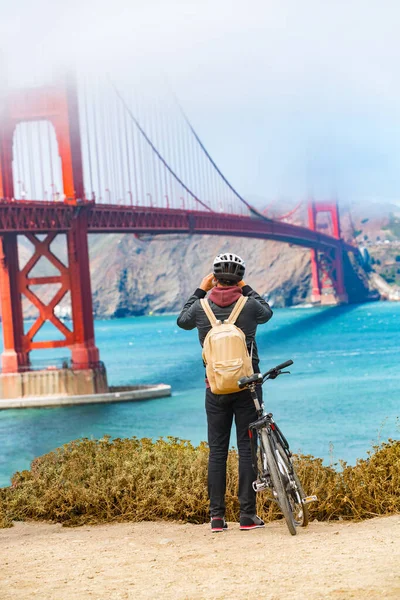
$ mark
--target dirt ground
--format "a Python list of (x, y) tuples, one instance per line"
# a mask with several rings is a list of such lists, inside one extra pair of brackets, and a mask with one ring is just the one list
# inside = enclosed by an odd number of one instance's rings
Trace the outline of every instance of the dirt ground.
[(400, 599), (400, 515), (355, 523), (311, 523), (307, 529), (300, 529), (295, 537), (290, 536), (284, 522), (276, 522), (256, 531), (240, 532), (237, 523), (229, 523), (229, 531), (212, 535), (208, 525), (185, 525), (176, 523), (152, 522), (64, 528), (58, 525), (35, 523), (16, 523), (12, 529), (0, 530), (0, 600), (37, 599), (50, 600), (189, 599), (261, 599), (265, 600), (302, 599), (340, 600), (345, 599)]

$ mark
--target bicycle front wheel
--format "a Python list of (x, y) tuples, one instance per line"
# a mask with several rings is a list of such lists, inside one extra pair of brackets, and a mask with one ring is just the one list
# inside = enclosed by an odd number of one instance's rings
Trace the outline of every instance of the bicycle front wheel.
[(290, 485), (290, 489), (288, 489), (288, 495), (291, 511), (296, 525), (303, 527), (307, 527), (309, 520), (309, 514), (307, 505), (303, 503), (305, 496), (303, 488), (295, 470), (294, 466), (290, 459), (289, 459), (280, 442), (276, 441), (276, 449), (279, 455), (280, 465), (288, 480)]
[(277, 458), (273, 450), (270, 439), (265, 428), (260, 433), (261, 438), (260, 449), (261, 453), (264, 452), (270, 476), (274, 494), (284, 516), (288, 528), (291, 535), (296, 535), (296, 525), (289, 501), (277, 462)]

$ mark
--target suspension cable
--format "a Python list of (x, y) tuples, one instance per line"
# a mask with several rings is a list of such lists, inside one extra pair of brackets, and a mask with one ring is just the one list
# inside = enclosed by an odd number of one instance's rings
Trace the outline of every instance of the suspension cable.
[(269, 221), (271, 220), (261, 213), (246, 201), (229, 182), (219, 168), (208, 152), (191, 123), (175, 95), (174, 95), (177, 105), (183, 117), (195, 138), (198, 143), (208, 159), (227, 186), (228, 186), (235, 196), (255, 215)]
[(213, 209), (200, 199), (190, 190), (169, 165), (154, 145), (138, 121), (135, 117), (119, 91), (113, 82), (109, 79), (110, 84), (130, 117), (144, 138), (158, 157), (165, 167), (169, 172), (175, 179), (187, 192), (193, 199), (205, 208), (211, 212), (214, 212)]

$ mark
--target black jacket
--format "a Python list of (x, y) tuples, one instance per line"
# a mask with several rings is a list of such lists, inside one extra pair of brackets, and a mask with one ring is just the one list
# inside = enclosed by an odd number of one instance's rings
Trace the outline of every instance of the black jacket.
[[(265, 323), (271, 318), (273, 313), (267, 302), (254, 290), (250, 286), (246, 285), (241, 290), (243, 295), (249, 298), (241, 312), (235, 324), (245, 333), (248, 350), (252, 353), (254, 367), (258, 366), (259, 357), (255, 340), (257, 325)], [(194, 293), (186, 302), (176, 322), (180, 328), (187, 330), (191, 330), (197, 327), (201, 346), (203, 346), (204, 340), (211, 327), (209, 320), (200, 303), (200, 299), (206, 297), (206, 292), (199, 288)], [(227, 306), (220, 306), (210, 301), (210, 305), (217, 319), (223, 321), (227, 319), (235, 306), (236, 302)]]

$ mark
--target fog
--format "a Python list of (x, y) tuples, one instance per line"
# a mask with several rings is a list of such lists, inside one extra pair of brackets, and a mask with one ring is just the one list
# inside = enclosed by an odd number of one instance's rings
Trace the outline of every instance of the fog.
[(166, 85), (175, 92), (209, 151), (232, 184), (246, 197), (270, 200), (280, 198), (299, 199), (309, 194), (322, 198), (334, 196), (353, 203), (370, 201), (395, 202), (400, 198), (400, 123), (398, 62), (400, 57), (397, 27), (400, 15), (400, 5), (395, 1), (337, 0), (328, 4), (322, 0), (238, 1), (178, 1), (72, 0), (67, 3), (47, 0), (0, 0), (0, 51), (1, 87), (36, 84), (57, 77), (68, 67), (92, 74), (110, 73), (113, 79), (124, 84), (142, 82), (161, 95)]

